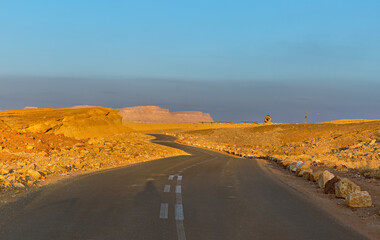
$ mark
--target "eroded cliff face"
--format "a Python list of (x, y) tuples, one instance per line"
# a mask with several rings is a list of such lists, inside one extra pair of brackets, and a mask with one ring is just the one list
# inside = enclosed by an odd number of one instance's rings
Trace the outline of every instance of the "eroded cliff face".
[(157, 106), (140, 106), (136, 107), (129, 107), (120, 109), (120, 113), (123, 118), (123, 122), (153, 123), (156, 124), (167, 124), (188, 123), (213, 122), (213, 120), (210, 115), (210, 114), (197, 111), (191, 111), (171, 112), (167, 109), (164, 109)]

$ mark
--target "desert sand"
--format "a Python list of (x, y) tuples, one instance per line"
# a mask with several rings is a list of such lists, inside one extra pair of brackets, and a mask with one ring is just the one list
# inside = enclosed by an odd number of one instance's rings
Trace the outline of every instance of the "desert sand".
[[(353, 178), (372, 194), (375, 205), (380, 204), (379, 180), (380, 176), (380, 121), (356, 120), (342, 120), (317, 124), (278, 124), (274, 123), (262, 124), (245, 123), (241, 124), (227, 123), (214, 123), (209, 114), (197, 112), (183, 112), (171, 113), (167, 110), (152, 106), (121, 109), (123, 110), (98, 107), (83, 106), (74, 108), (56, 109), (29, 109), (0, 112), (0, 186), (6, 203), (7, 192), (19, 191), (43, 185), (60, 176), (67, 176), (171, 156), (184, 155), (184, 152), (167, 147), (154, 145), (149, 141), (152, 137), (146, 133), (163, 133), (176, 136), (183, 143), (249, 158), (254, 157), (275, 160), (283, 165), (288, 166), (300, 161), (308, 163), (312, 170), (328, 170), (345, 177)], [(162, 124), (153, 124), (148, 122), (159, 122)]]

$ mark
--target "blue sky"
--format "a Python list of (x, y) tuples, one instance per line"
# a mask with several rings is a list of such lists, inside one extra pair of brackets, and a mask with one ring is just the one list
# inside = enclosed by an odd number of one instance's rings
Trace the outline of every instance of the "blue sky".
[(376, 91), (380, 89), (380, 1), (321, 0), (315, 1), (294, 0), (290, 1), (197, 1), (77, 1), (41, 1), (0, 1), (0, 109), (12, 109), (30, 105), (41, 107), (60, 107), (79, 104), (93, 104), (111, 107), (120, 107), (138, 105), (158, 105), (175, 110), (200, 110), (210, 112), (215, 120), (230, 121), (262, 121), (266, 114), (272, 114), (277, 121), (290, 122), (302, 122), (304, 111), (308, 110), (312, 116), (319, 112), (321, 121), (342, 118), (380, 118), (380, 100)]

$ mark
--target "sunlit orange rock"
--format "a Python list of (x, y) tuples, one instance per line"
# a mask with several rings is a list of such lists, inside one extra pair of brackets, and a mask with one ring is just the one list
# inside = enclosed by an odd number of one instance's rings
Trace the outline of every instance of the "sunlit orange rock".
[(161, 108), (157, 106), (138, 106), (136, 107), (129, 107), (120, 109), (120, 113), (123, 118), (123, 122), (151, 123), (156, 124), (167, 124), (188, 123), (213, 122), (213, 120), (210, 115), (210, 114), (197, 111), (168, 112), (170, 110)]

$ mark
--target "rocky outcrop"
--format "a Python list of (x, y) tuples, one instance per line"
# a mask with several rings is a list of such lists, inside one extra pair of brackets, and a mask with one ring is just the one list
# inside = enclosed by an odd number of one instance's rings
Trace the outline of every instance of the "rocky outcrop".
[(74, 109), (90, 108), (96, 108), (101, 106), (97, 106), (85, 105), (77, 105), (69, 108)]
[(171, 112), (167, 109), (164, 109), (157, 106), (139, 106), (135, 107), (129, 107), (120, 109), (120, 113), (122, 116), (124, 122), (150, 123), (157, 124), (168, 124), (189, 123), (212, 122), (214, 121), (208, 113), (204, 113), (197, 111), (191, 111)]

